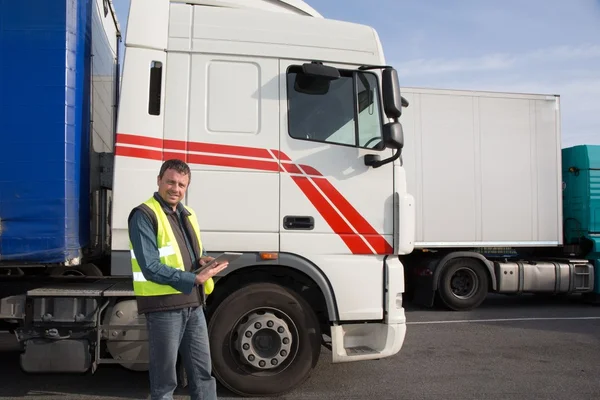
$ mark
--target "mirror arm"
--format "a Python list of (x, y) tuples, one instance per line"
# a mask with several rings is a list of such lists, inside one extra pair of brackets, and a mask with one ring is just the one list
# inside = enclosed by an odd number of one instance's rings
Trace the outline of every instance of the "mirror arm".
[(392, 66), (388, 65), (363, 65), (358, 68), (359, 70), (364, 71), (369, 70), (380, 69), (393, 68)]
[(398, 159), (401, 155), (401, 149), (398, 149), (395, 154), (391, 157), (383, 160), (380, 160), (380, 156), (378, 155), (370, 154), (365, 156), (365, 165), (370, 166), (374, 168), (378, 168), (384, 165), (394, 161)]

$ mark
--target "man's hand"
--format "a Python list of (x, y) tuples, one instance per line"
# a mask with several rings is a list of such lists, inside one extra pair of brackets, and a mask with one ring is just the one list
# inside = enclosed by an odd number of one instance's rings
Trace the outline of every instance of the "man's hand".
[(200, 273), (196, 275), (196, 279), (195, 281), (197, 285), (201, 285), (202, 284), (223, 270), (228, 266), (228, 262), (226, 261), (206, 269)]
[(207, 264), (213, 260), (214, 260), (214, 257), (206, 256), (202, 257), (201, 257), (199, 261), (200, 266), (203, 266)]

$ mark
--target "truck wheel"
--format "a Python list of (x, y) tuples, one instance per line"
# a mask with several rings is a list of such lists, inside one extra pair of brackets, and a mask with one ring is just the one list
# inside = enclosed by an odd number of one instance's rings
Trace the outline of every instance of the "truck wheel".
[(457, 311), (463, 311), (473, 309), (479, 306), (486, 298), (488, 291), (488, 276), (486, 271), (482, 265), (477, 260), (466, 258), (451, 260), (444, 268), (442, 272), (438, 288), (439, 297), (448, 308)]
[(213, 368), (216, 378), (231, 391), (242, 396), (279, 395), (289, 391), (304, 382), (309, 376), (318, 361), (320, 353), (321, 337), (319, 323), (314, 313), (306, 301), (292, 291), (279, 285), (268, 283), (254, 283), (237, 290), (220, 303), (211, 316), (208, 327)]

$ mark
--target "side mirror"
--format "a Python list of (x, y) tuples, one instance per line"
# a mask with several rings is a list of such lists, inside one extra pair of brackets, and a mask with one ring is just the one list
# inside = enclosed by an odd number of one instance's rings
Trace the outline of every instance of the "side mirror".
[(404, 144), (404, 138), (402, 125), (398, 122), (394, 122), (383, 125), (383, 141), (386, 147), (392, 149), (396, 150), (395, 154), (391, 157), (387, 159), (381, 160), (379, 155), (371, 154), (366, 155), (364, 161), (365, 165), (377, 168), (394, 161), (400, 157)]
[(401, 124), (397, 122), (393, 123), (388, 123), (383, 126), (383, 141), (386, 147), (391, 149), (400, 150), (404, 147), (404, 141), (403, 128)]
[(387, 117), (396, 121), (398, 120), (402, 113), (402, 107), (408, 107), (408, 102), (400, 95), (400, 87), (398, 79), (397, 72), (394, 68), (388, 67), (382, 70), (382, 90), (384, 109)]
[(307, 94), (320, 95), (324, 95), (329, 91), (330, 83), (333, 80), (340, 79), (340, 74), (337, 68), (326, 66), (318, 62), (304, 63), (302, 67), (302, 72), (297, 73), (294, 85), (294, 89), (298, 92)]

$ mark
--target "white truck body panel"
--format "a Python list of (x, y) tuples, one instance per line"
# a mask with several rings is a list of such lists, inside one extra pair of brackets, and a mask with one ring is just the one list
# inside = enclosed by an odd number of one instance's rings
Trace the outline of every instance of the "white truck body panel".
[[(286, 83), (288, 66), (318, 60), (351, 69), (366, 64), (385, 64), (378, 36), (372, 28), (350, 23), (261, 10), (203, 6), (173, 2), (165, 10), (164, 3), (156, 0), (156, 9), (145, 2), (133, 0), (131, 8), (144, 6), (144, 21), (134, 20), (133, 34), (128, 33), (116, 150), (113, 234), (113, 250), (128, 250), (127, 217), (131, 209), (149, 197), (156, 189), (156, 176), (163, 160), (185, 156), (192, 170), (192, 179), (185, 202), (198, 213), (204, 246), (211, 251), (278, 251), (301, 255), (322, 270), (335, 294), (340, 321), (382, 320), (383, 316), (383, 255), (412, 249), (410, 213), (401, 240), (394, 237), (398, 203), (396, 197), (405, 198), (406, 181), (403, 171), (392, 163), (379, 168), (365, 167), (364, 154), (380, 154), (382, 159), (392, 156), (392, 150), (381, 151), (291, 138), (288, 129), (288, 98)], [(160, 115), (148, 115), (149, 64), (160, 61), (165, 67)], [(314, 217), (314, 230), (285, 230), (283, 220), (286, 215)], [(370, 108), (360, 113), (359, 126), (367, 131), (377, 120), (378, 110)], [(340, 142), (344, 141), (345, 129), (353, 129), (354, 123), (352, 118), (333, 136)]]
[[(104, 5), (102, 0), (96, 0), (92, 19), (93, 29), (97, 34), (92, 43), (92, 49), (94, 56), (92, 66), (92, 102), (93, 106), (92, 145), (94, 152), (112, 152), (114, 144), (114, 114), (116, 110), (114, 106), (115, 100), (115, 84), (114, 80), (115, 63), (114, 59), (117, 54), (117, 33), (119, 26), (114, 22), (111, 12), (104, 13)], [(104, 48), (110, 48), (113, 58), (101, 57)]]
[(308, 17), (285, 13), (274, 13), (253, 9), (233, 9), (221, 7), (204, 7), (173, 3), (171, 7), (168, 38), (168, 51), (218, 54), (240, 56), (253, 56), (310, 60), (351, 63), (359, 65), (370, 63), (374, 64), (382, 62), (382, 54), (377, 34), (371, 27), (346, 22)]
[[(312, 216), (315, 220), (314, 229), (309, 231), (281, 229), (280, 234), (280, 251), (304, 255), (325, 270), (335, 292), (341, 320), (353, 321), (383, 318), (381, 298), (372, 294), (380, 292), (383, 285), (381, 270), (383, 255), (393, 252), (393, 201), (394, 169), (391, 163), (376, 169), (366, 166), (363, 159), (366, 154), (380, 154), (383, 159), (392, 156), (391, 150), (379, 151), (297, 138), (296, 134), (303, 133), (327, 136), (329, 142), (344, 143), (355, 139), (353, 118), (335, 117), (352, 112), (352, 101), (349, 97), (352, 79), (343, 84), (341, 79), (334, 83), (327, 96), (335, 97), (340, 103), (326, 101), (321, 105), (319, 99), (303, 103), (299, 101), (288, 104), (288, 97), (297, 98), (297, 94), (288, 95), (293, 86), (287, 82), (287, 72), (292, 65), (302, 65), (302, 60), (281, 61), (279, 86), (282, 111), (289, 109), (281, 115), (281, 134), (280, 152), (284, 160), (289, 159), (290, 163), (282, 162), (287, 173), (281, 173), (281, 199), (280, 218), (287, 216)], [(371, 117), (379, 115), (379, 110), (373, 109), (371, 115), (366, 108), (359, 116), (359, 124), (365, 133), (370, 131), (364, 127), (372, 122)], [(343, 120), (341, 127), (330, 136), (326, 134), (331, 124), (327, 121), (335, 119)], [(339, 69), (344, 65), (334, 64)]]
[(267, 11), (271, 12), (286, 13), (290, 13), (299, 15), (317, 17), (322, 18), (321, 14), (302, 0), (217, 0), (171, 0), (171, 3), (184, 3), (196, 5), (202, 5), (216, 7), (247, 9), (254, 9), (263, 12)]
[(411, 103), (402, 116), (405, 138), (404, 165), (407, 173), (408, 191), (416, 197), (416, 247), (529, 246), (554, 246), (562, 243), (561, 150), (559, 107), (559, 97), (555, 96), (432, 89), (402, 88), (402, 94)]

